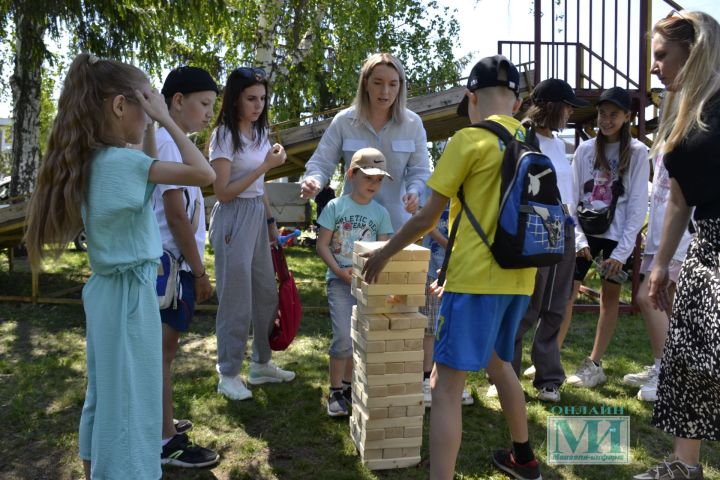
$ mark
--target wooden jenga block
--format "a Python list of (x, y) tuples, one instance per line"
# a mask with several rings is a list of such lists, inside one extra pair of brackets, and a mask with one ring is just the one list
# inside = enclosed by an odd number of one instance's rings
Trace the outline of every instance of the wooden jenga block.
[(404, 417), (406, 416), (407, 408), (406, 406), (392, 406), (387, 408), (387, 418), (391, 418)]
[(369, 314), (361, 313), (353, 307), (353, 311), (352, 315), (357, 321), (358, 326), (357, 330), (363, 329), (372, 331), (379, 330), (389, 330), (389, 319), (387, 316), (380, 314)]
[(417, 465), (421, 462), (421, 456), (414, 456), (416, 457), (396, 458), (390, 459), (368, 460), (364, 462), (366, 467), (371, 470), (383, 470), (405, 468), (411, 467)]
[(405, 427), (418, 427), (422, 428), (423, 424), (423, 416), (376, 419), (369, 419), (366, 414), (367, 410), (364, 406), (360, 405), (353, 405), (352, 416), (353, 419), (357, 424), (359, 428), (368, 429), (377, 429), (400, 426)]
[(423, 430), (422, 426), (415, 426), (409, 427), (405, 426), (407, 427), (403, 427), (403, 436), (406, 438), (422, 437)]
[(388, 385), (388, 396), (401, 396), (406, 394), (406, 385), (404, 384), (394, 384), (392, 385)]
[(389, 448), (416, 447), (421, 446), (422, 438), (412, 437), (414, 438), (406, 438), (402, 437), (400, 438), (393, 438), (389, 439), (387, 438), (381, 441), (367, 441), (363, 442), (364, 449)]
[(386, 316), (389, 320), (389, 328), (392, 330), (405, 330), (410, 329), (411, 325), (411, 320), (406, 315), (400, 314), (389, 314)]
[(409, 272), (387, 272), (388, 276), (388, 284), (405, 284), (409, 283), (408, 280)]
[(383, 451), (383, 449), (370, 449), (368, 450), (364, 450), (364, 451), (362, 456), (363, 460), (378, 460), (382, 459)]
[[(405, 366), (407, 362), (393, 362), (384, 364), (385, 369), (385, 373), (392, 374), (400, 374), (405, 373)], [(409, 363), (414, 363), (413, 361)]]
[(383, 450), (383, 458), (387, 459), (391, 459), (402, 458), (402, 448), (386, 448), (384, 449)]
[(406, 438), (404, 435), (404, 427), (391, 427), (383, 430), (383, 439), (386, 438), (390, 439), (391, 438)]
[[(368, 302), (371, 296), (390, 295), (407, 295), (409, 296), (420, 295), (424, 297), (425, 291), (425, 284), (409, 284), (405, 283), (395, 284), (369, 284), (361, 280), (357, 283), (364, 296), (368, 297)], [(358, 279), (354, 275), (353, 279)], [(423, 307), (425, 303), (423, 298)]]
[[(423, 393), (423, 387), (422, 382), (419, 383), (415, 382), (413, 383), (407, 383), (406, 386), (406, 394), (412, 394)], [(411, 372), (407, 372), (405, 373), (409, 373)]]
[(422, 361), (423, 355), (423, 351), (403, 351), (395, 352), (373, 353), (366, 353), (359, 349), (358, 354), (360, 361), (370, 364), (375, 363), (401, 362), (418, 361)]
[[(422, 378), (418, 373), (414, 373), (375, 375), (368, 375), (360, 368), (354, 369), (354, 373), (358, 378), (358, 382), (368, 386), (375, 386), (384, 385), (384, 386), (407, 383), (410, 384), (419, 383), (421, 389), (422, 387)], [(354, 365), (364, 365), (356, 354), (354, 356)]]
[(386, 368), (386, 364), (381, 363), (379, 364), (367, 364), (366, 367), (366, 371), (368, 375), (384, 375), (385, 373), (389, 373)]
[[(378, 276), (375, 283), (378, 284), (387, 284), (396, 283), (391, 281), (389, 276), (391, 274), (387, 272), (381, 272)], [(359, 277), (364, 280), (364, 277)]]
[[(419, 350), (423, 350), (423, 339), (404, 339), (402, 349), (410, 351)], [(394, 351), (394, 348), (391, 350), (387, 345), (388, 342), (386, 342), (385, 351)]]
[[(406, 296), (405, 304), (409, 306), (416, 306), (420, 307), (425, 305), (425, 295), (423, 294), (410, 294)], [(424, 287), (422, 292), (424, 293)]]
[[(423, 362), (421, 361), (419, 362), (405, 362), (403, 366), (403, 371), (406, 373), (419, 373), (423, 372)], [(386, 371), (387, 373), (387, 369), (386, 367)]]
[(361, 335), (357, 329), (351, 329), (351, 337), (357, 344), (360, 349), (367, 354), (376, 353), (381, 353), (385, 352), (386, 348), (386, 341), (380, 340), (374, 340), (370, 341), (365, 338)]
[(423, 394), (415, 394), (411, 395), (401, 394), (390, 395), (383, 397), (368, 397), (366, 394), (358, 395), (358, 397), (361, 401), (362, 405), (368, 408), (398, 406), (414, 406), (423, 405), (423, 401), (424, 397)]
[(422, 338), (425, 332), (424, 328), (401, 330), (386, 330), (370, 331), (357, 328), (358, 333), (366, 339), (369, 340), (391, 340), (409, 338)]
[(357, 393), (358, 397), (368, 396), (372, 398), (376, 398), (387, 397), (388, 393), (387, 386), (384, 385), (380, 386), (368, 386), (363, 384), (359, 382), (353, 382), (352, 387), (353, 393)]
[(402, 449), (403, 455), (403, 457), (415, 457), (420, 456), (420, 453), (421, 447), (417, 446), (419, 447), (412, 447), (404, 448)]
[(354, 241), (353, 252), (356, 253), (362, 253), (371, 252), (382, 247), (386, 244), (386, 241)]
[[(384, 343), (384, 351), (391, 352), (395, 351), (399, 351), (410, 350), (405, 348), (406, 340), (396, 339), (398, 340), (386, 340)], [(422, 349), (422, 340), (418, 340), (421, 344), (419, 349), (417, 348), (411, 350), (418, 350)]]
[[(428, 261), (391, 261), (383, 268), (382, 272), (388, 273), (397, 272), (415, 273), (420, 272), (427, 274), (428, 268)], [(354, 262), (353, 267), (353, 274), (363, 278), (362, 269), (366, 262), (365, 258), (360, 257), (357, 262)]]
[(381, 307), (370, 307), (359, 304), (353, 307), (353, 309), (357, 309), (358, 314), (368, 314), (391, 313), (418, 313), (418, 306), (408, 306), (404, 304), (392, 304)]
[(407, 409), (407, 416), (410, 417), (424, 414), (424, 406), (422, 405), (420, 406), (408, 406)]
[[(362, 432), (364, 441), (381, 441), (387, 438), (397, 438), (397, 435), (390, 437), (386, 437), (386, 432), (390, 429), (375, 429), (367, 430), (367, 429)], [(404, 437), (403, 430), (404, 432), (404, 427), (395, 427), (400, 429), (402, 437)], [(393, 429), (391, 433), (396, 433)]]
[[(430, 250), (424, 247), (413, 244), (410, 244), (391, 258), (391, 262), (396, 261), (423, 261), (428, 262), (430, 257)], [(356, 248), (358, 243), (364, 243), (368, 244), (360, 247), (364, 251), (368, 251), (365, 249), (371, 249), (373, 250), (382, 246), (383, 245), (373, 246), (369, 244), (374, 243), (382, 243), (380, 242), (355, 242)]]
[[(410, 284), (421, 284), (425, 285), (427, 282), (427, 272), (408, 272), (407, 283)], [(389, 283), (394, 283), (393, 281)]]

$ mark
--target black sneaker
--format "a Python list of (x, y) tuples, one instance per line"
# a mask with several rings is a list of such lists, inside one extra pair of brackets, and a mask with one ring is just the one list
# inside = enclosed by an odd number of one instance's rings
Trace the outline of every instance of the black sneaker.
[(331, 393), (327, 401), (327, 412), (329, 416), (333, 417), (348, 416), (349, 412), (346, 400), (342, 392), (338, 390), (331, 392)]
[(187, 468), (195, 468), (206, 467), (217, 463), (219, 459), (219, 455), (215, 452), (211, 450), (194, 444), (190, 442), (186, 434), (177, 434), (163, 447), (161, 455), (161, 464)]
[(178, 434), (185, 433), (189, 432), (193, 428), (193, 424), (191, 421), (183, 419), (173, 419), (173, 423), (176, 431)]
[(348, 406), (352, 406), (352, 388), (349, 386), (345, 387), (343, 387), (343, 389), (342, 393), (347, 405)]
[(542, 476), (540, 472), (538, 460), (534, 459), (526, 464), (520, 464), (516, 462), (514, 455), (510, 449), (504, 450), (496, 450), (493, 455), (492, 461), (496, 468), (500, 469), (511, 477), (518, 480), (542, 480)]

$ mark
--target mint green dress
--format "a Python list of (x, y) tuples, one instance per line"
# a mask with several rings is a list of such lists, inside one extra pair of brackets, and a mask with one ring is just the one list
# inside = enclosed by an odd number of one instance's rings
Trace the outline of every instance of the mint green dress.
[(86, 202), (83, 208), (83, 219), (88, 241), (88, 256), (93, 273), (83, 290), (83, 300), (86, 317), (87, 363), (88, 385), (80, 423), (80, 457), (91, 462), (92, 479), (108, 479), (158, 480), (162, 475), (160, 466), (162, 405), (161, 324), (155, 288), (158, 260), (162, 253), (160, 234), (150, 199), (155, 186), (148, 181), (149, 168), (154, 160), (139, 151), (130, 149), (110, 147), (98, 151), (92, 160)]

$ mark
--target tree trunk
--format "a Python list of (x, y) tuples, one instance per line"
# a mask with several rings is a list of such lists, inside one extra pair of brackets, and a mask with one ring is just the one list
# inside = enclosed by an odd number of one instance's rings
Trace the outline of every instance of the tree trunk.
[(20, 7), (15, 13), (16, 35), (16, 44), (14, 72), (10, 80), (13, 98), (13, 140), (10, 197), (28, 197), (34, 188), (40, 154), (39, 146), (42, 64), (45, 50), (43, 38), (45, 26), (35, 21)]

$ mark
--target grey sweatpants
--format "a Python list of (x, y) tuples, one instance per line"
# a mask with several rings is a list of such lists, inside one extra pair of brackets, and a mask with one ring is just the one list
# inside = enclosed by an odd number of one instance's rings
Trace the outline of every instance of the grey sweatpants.
[(563, 321), (565, 309), (571, 296), (576, 255), (573, 228), (566, 228), (565, 243), (565, 250), (561, 263), (537, 269), (535, 288), (527, 312), (521, 321), (516, 334), (513, 367), (519, 377), (521, 366), (523, 335), (539, 321), (534, 337), (531, 356), (536, 372), (533, 384), (538, 389), (545, 387), (559, 388), (565, 380), (565, 374), (562, 366), (557, 338)]
[(277, 311), (278, 295), (271, 255), (263, 197), (250, 199), (236, 198), (227, 203), (217, 202), (212, 211), (209, 232), (210, 241), (215, 253), (216, 290), (219, 302), (216, 319), (217, 353), (217, 370), (221, 375), (236, 376), (240, 372), (244, 358), (251, 322), (253, 327), (253, 349), (252, 358), (254, 362), (265, 363), (272, 359), (269, 338)]

